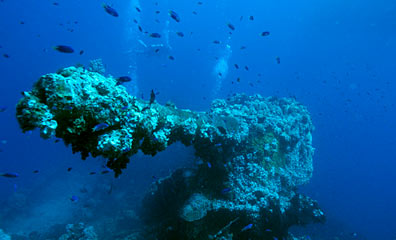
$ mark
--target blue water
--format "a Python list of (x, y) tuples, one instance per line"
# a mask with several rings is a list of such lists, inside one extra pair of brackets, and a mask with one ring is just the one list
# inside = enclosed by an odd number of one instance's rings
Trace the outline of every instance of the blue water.
[[(195, 1), (168, 0), (148, 1), (130, 1), (114, 0), (106, 2), (115, 8), (120, 16), (116, 19), (105, 12), (99, 0), (18, 1), (4, 0), (0, 2), (0, 71), (1, 75), (0, 104), (8, 109), (0, 114), (0, 172), (18, 172), (21, 176), (16, 179), (0, 178), (0, 228), (10, 233), (40, 231), (51, 225), (75, 222), (81, 220), (100, 225), (100, 219), (123, 209), (109, 206), (133, 204), (150, 185), (154, 176), (166, 176), (178, 162), (190, 159), (194, 151), (181, 145), (173, 146), (154, 158), (137, 155), (119, 180), (109, 176), (91, 176), (87, 174), (101, 166), (101, 159), (82, 160), (63, 145), (40, 139), (39, 133), (22, 134), (15, 118), (15, 106), (21, 96), (20, 92), (31, 89), (32, 85), (41, 75), (80, 63), (88, 66), (90, 60), (101, 58), (106, 66), (106, 73), (114, 76), (135, 75), (132, 83), (126, 84), (130, 92), (148, 99), (151, 89), (159, 92), (157, 101), (163, 104), (170, 100), (179, 107), (202, 111), (207, 110), (213, 98), (224, 98), (234, 93), (260, 94), (264, 96), (294, 97), (309, 108), (315, 127), (313, 142), (315, 148), (314, 173), (310, 183), (300, 189), (319, 202), (329, 218), (327, 225), (306, 227), (303, 231), (311, 232), (313, 239), (377, 239), (396, 239), (396, 162), (396, 106), (396, 60), (396, 2), (388, 0), (310, 1), (249, 1), (203, 0), (202, 6)], [(151, 38), (139, 32), (133, 19), (137, 19), (145, 32), (169, 33), (169, 41)], [(140, 43), (139, 39), (147, 45), (160, 43), (165, 45), (158, 55), (152, 54)], [(76, 53), (66, 54), (55, 51), (51, 47), (62, 44), (72, 46)], [(221, 79), (214, 70), (220, 59), (229, 64)], [(170, 8), (182, 17), (179, 24), (166, 14)], [(77, 194), (81, 200), (76, 203), (70, 201), (70, 197)], [(232, 23), (236, 28), (231, 36), (227, 23)], [(262, 31), (270, 31), (270, 36), (259, 36)], [(133, 7), (140, 3), (141, 14)], [(178, 31), (184, 32), (184, 37), (176, 36)], [(31, 173), (38, 168), (39, 174)], [(216, 39), (222, 44), (213, 44)], [(176, 59), (170, 61), (169, 54)], [(241, 69), (234, 68), (236, 62)], [(107, 194), (112, 187), (113, 194)]]

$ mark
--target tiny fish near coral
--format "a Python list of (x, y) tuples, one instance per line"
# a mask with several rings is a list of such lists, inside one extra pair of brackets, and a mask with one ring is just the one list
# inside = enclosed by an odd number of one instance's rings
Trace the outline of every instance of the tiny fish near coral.
[(241, 231), (242, 232), (246, 231), (252, 228), (253, 226), (252, 222), (251, 224), (249, 224), (242, 228)]
[(124, 76), (116, 78), (117, 84), (115, 85), (120, 85), (124, 83), (129, 82), (132, 80), (129, 76)]
[(110, 126), (106, 123), (100, 123), (96, 125), (95, 125), (93, 129), (94, 132), (103, 130), (109, 127)]

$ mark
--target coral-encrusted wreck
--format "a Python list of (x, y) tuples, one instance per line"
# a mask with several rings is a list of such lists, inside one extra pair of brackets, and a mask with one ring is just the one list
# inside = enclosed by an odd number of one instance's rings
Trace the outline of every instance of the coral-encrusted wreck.
[(143, 202), (141, 216), (147, 225), (141, 238), (148, 239), (281, 239), (291, 238), (287, 229), (292, 225), (324, 221), (324, 215), (315, 201), (296, 192), (297, 186), (308, 182), (312, 174), (312, 161), (313, 153), (311, 132), (313, 127), (309, 114), (305, 107), (292, 99), (265, 98), (258, 95), (252, 96), (238, 95), (226, 100), (215, 100), (208, 112), (196, 112), (178, 109), (172, 104), (161, 105), (155, 102), (148, 102), (129, 95), (124, 87), (117, 84), (116, 80), (81, 68), (71, 67), (60, 70), (56, 73), (44, 75), (36, 82), (32, 91), (25, 92), (17, 107), (17, 117), (23, 132), (39, 128), (43, 138), (55, 137), (62, 138), (67, 145), (71, 145), (73, 152), (80, 152), (83, 159), (89, 156), (102, 156), (108, 159), (107, 165), (118, 175), (127, 165), (131, 156), (140, 150), (144, 153), (154, 155), (176, 141), (180, 141), (187, 146), (193, 145), (196, 154), (203, 163), (193, 168), (180, 168), (167, 178), (157, 181)]

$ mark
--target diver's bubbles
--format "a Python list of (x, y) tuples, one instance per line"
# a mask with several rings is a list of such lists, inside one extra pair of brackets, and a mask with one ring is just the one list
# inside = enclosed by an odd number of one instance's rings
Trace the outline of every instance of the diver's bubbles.
[(230, 45), (226, 43), (226, 45), (221, 56), (217, 61), (213, 69), (213, 73), (215, 77), (215, 82), (213, 90), (213, 96), (211, 97), (215, 98), (218, 96), (219, 92), (221, 89), (223, 84), (223, 80), (227, 77), (229, 69), (229, 65), (228, 62), (232, 54), (232, 50)]

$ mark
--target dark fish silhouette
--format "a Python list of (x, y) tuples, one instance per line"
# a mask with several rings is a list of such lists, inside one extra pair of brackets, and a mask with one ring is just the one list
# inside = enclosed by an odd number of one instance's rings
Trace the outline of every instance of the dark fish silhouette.
[(228, 23), (227, 25), (233, 32), (235, 30), (235, 26), (230, 23)]
[(105, 10), (108, 14), (112, 16), (117, 17), (119, 16), (118, 12), (113, 8), (110, 6), (104, 3), (103, 5), (102, 5)]
[(180, 22), (180, 18), (178, 14), (175, 12), (171, 10), (169, 12), (170, 17), (176, 21), (176, 22)]
[(63, 53), (73, 53), (74, 51), (74, 49), (69, 46), (63, 45), (58, 45), (52, 48), (55, 50)]
[(153, 38), (159, 38), (162, 36), (158, 33), (151, 33), (149, 36)]
[(19, 174), (14, 172), (7, 172), (9, 173), (4, 173), (0, 174), (0, 176), (8, 178), (15, 178), (19, 177)]
[(132, 80), (129, 76), (121, 76), (123, 77), (119, 77), (116, 79), (117, 83), (116, 85), (120, 85), (124, 83), (129, 82)]
[(156, 95), (153, 90), (152, 88), (150, 95), (150, 103), (149, 101), (150, 105), (153, 103), (154, 103)]

